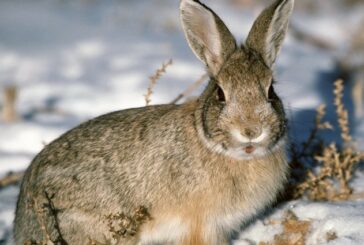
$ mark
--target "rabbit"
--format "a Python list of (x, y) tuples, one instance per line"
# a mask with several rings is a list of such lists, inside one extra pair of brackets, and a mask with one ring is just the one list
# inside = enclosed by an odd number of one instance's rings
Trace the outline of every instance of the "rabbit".
[[(48, 240), (61, 245), (63, 240), (70, 244), (141, 244), (216, 245), (227, 244), (235, 232), (274, 202), (285, 184), (289, 170), (286, 153), (287, 139), (287, 122), (282, 102), (275, 91), (272, 68), (283, 42), (295, 0), (277, 0), (264, 10), (255, 21), (245, 43), (240, 46), (222, 20), (209, 8), (197, 0), (181, 0), (180, 5), (180, 16), (184, 32), (189, 45), (194, 53), (206, 66), (210, 80), (200, 97), (178, 105), (170, 104), (123, 110), (100, 116), (84, 123), (66, 133), (48, 145), (35, 157), (24, 176), (17, 205), (14, 229), (15, 244), (23, 244), (28, 241), (37, 242)], [(133, 219), (136, 209), (142, 207), (147, 217), (138, 222)], [(131, 229), (119, 226), (134, 224)]]

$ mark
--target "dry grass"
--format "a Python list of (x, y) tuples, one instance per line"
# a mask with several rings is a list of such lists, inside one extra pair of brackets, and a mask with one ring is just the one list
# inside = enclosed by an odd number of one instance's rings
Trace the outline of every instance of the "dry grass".
[[(345, 108), (342, 100), (344, 87), (342, 80), (337, 80), (334, 85), (334, 92), (335, 98), (334, 102), (336, 109), (338, 123), (341, 133), (342, 144), (335, 143), (325, 144), (318, 136), (318, 130), (333, 128), (328, 122), (321, 122), (325, 114), (325, 106), (320, 106), (317, 111), (316, 124), (307, 141), (303, 143), (301, 147), (294, 146), (292, 149), (292, 160), (293, 172), (291, 185), (289, 191), (292, 198), (299, 198), (305, 196), (314, 201), (332, 201), (347, 200), (351, 197), (353, 190), (350, 184), (354, 177), (355, 170), (359, 162), (364, 161), (364, 153), (358, 152), (354, 145), (350, 132), (348, 112)], [(306, 172), (304, 179), (300, 178), (302, 171)]]
[[(46, 202), (41, 203), (40, 199), (33, 199), (32, 205), (36, 212), (37, 219), (39, 224), (40, 224), (43, 235), (43, 241), (38, 241), (30, 240), (23, 243), (26, 245), (68, 245), (61, 232), (59, 225), (58, 218), (58, 214), (59, 210), (55, 207), (53, 202), (54, 194), (52, 195), (45, 191), (44, 194), (44, 198)], [(53, 224), (50, 231), (48, 224)]]
[[(273, 241), (267, 242), (259, 242), (258, 245), (305, 245), (307, 236), (310, 232), (312, 221), (308, 220), (299, 220), (297, 216), (290, 210), (287, 210), (284, 215), (283, 220), (272, 220), (268, 221), (268, 224), (282, 225), (284, 231), (274, 236)], [(326, 233), (326, 241), (328, 242), (337, 239), (337, 235), (334, 231), (330, 231)]]
[(3, 121), (8, 122), (12, 122), (17, 121), (18, 117), (16, 109), (16, 103), (18, 95), (18, 90), (16, 86), (8, 86), (4, 88), (2, 113), (2, 117)]
[(286, 211), (286, 212), (282, 221), (273, 221), (269, 222), (275, 224), (280, 223), (283, 227), (283, 232), (274, 236), (274, 240), (271, 242), (260, 242), (259, 245), (305, 245), (307, 235), (310, 229), (311, 225), (311, 221), (299, 220), (297, 216), (290, 210)]
[(160, 68), (156, 70), (155, 74), (149, 77), (149, 85), (147, 89), (147, 93), (144, 96), (146, 104), (146, 106), (150, 105), (151, 99), (152, 93), (153, 95), (153, 90), (157, 82), (166, 71), (167, 67), (173, 64), (173, 60), (171, 59), (167, 62), (163, 63), (161, 67)]
[[(158, 81), (161, 77), (162, 75), (166, 73), (168, 66), (172, 65), (173, 64), (173, 60), (171, 59), (167, 62), (163, 63), (161, 67), (160, 68), (156, 70), (155, 74), (149, 77), (149, 86), (148, 86), (146, 94), (144, 95), (146, 106), (150, 105), (151, 101), (151, 97), (153, 93), (153, 90)], [(188, 98), (192, 92), (198, 88), (203, 82), (205, 82), (208, 77), (208, 74), (203, 74), (199, 79), (194, 82), (188, 87), (173, 100), (169, 103), (171, 104), (175, 104), (177, 103), (184, 98)]]
[(12, 173), (12, 172), (8, 174), (7, 175), (0, 179), (0, 189), (1, 189), (10, 185), (14, 185), (18, 184), (21, 180), (24, 174), (23, 172), (16, 173)]
[(330, 231), (326, 233), (326, 240), (327, 242), (332, 241), (338, 238), (336, 232), (332, 231)]
[(349, 121), (348, 112), (345, 108), (342, 100), (343, 98), (343, 93), (344, 89), (343, 80), (337, 80), (334, 84), (334, 94), (335, 96), (334, 103), (336, 107), (336, 110), (338, 121), (339, 126), (341, 130), (341, 137), (343, 141), (345, 149), (351, 148), (350, 145), (351, 144), (353, 140), (350, 134)]
[(109, 229), (112, 234), (114, 239), (118, 240), (122, 238), (135, 236), (138, 232), (141, 225), (147, 221), (151, 219), (150, 215), (146, 207), (140, 206), (135, 210), (133, 214), (129, 215), (123, 213), (111, 214), (106, 217), (108, 224)]
[(208, 74), (204, 74), (197, 80), (193, 83), (184, 91), (177, 96), (171, 103), (171, 104), (175, 104), (179, 102), (182, 99), (187, 97), (195, 90), (204, 82), (205, 82), (208, 77), (209, 77)]

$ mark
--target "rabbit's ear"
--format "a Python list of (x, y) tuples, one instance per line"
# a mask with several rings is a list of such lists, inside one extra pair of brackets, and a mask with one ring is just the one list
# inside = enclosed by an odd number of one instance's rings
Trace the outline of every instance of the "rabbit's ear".
[(197, 0), (181, 0), (180, 7), (180, 12), (183, 29), (189, 45), (197, 57), (205, 63), (212, 74), (216, 75), (225, 61), (236, 48), (236, 43), (235, 39), (229, 30), (220, 18), (210, 9)]
[(257, 19), (254, 24), (249, 34), (246, 42), (246, 46), (258, 52), (262, 57), (267, 65), (271, 67), (274, 63), (282, 45), (288, 26), (289, 22), (289, 18), (293, 10), (294, 0), (278, 0), (269, 7), (264, 10)]

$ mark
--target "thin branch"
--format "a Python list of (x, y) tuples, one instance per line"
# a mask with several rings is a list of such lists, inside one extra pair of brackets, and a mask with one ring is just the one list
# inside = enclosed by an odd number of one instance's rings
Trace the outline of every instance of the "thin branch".
[(173, 60), (171, 59), (167, 62), (162, 64), (162, 67), (156, 70), (155, 74), (149, 77), (150, 82), (148, 87), (147, 92), (144, 96), (145, 98), (146, 106), (148, 106), (150, 104), (151, 100), (151, 96), (153, 93), (153, 89), (157, 82), (166, 71), (166, 68), (171, 65), (173, 64)]
[(347, 148), (348, 144), (352, 143), (352, 138), (350, 135), (350, 128), (349, 123), (348, 112), (345, 108), (342, 100), (343, 98), (343, 91), (344, 89), (343, 80), (336, 80), (334, 84), (335, 87), (334, 92), (335, 98), (334, 103), (336, 107), (336, 111), (338, 119), (338, 123), (341, 130), (341, 136), (343, 141)]
[(18, 88), (15, 86), (8, 86), (4, 88), (3, 101), (2, 115), (2, 119), (6, 122), (14, 122), (19, 118), (16, 109), (16, 105), (18, 94)]
[(59, 226), (58, 216), (59, 210), (55, 208), (54, 204), (52, 200), (54, 197), (54, 195), (50, 196), (46, 190), (44, 193), (48, 203), (44, 204), (44, 208), (47, 208), (50, 215), (51, 216), (54, 218), (54, 228), (57, 232), (58, 235), (55, 241), (51, 241), (55, 244), (58, 245), (68, 245), (68, 244), (63, 237)]
[(4, 177), (0, 179), (0, 189), (6, 187), (10, 185), (12, 185), (16, 184), (20, 182), (24, 174), (24, 172), (19, 172), (21, 173), (11, 173)]
[(39, 224), (43, 234), (44, 241), (36, 241), (30, 240), (26, 242), (26, 244), (28, 243), (34, 245), (32, 244), (39, 245), (47, 244), (50, 240), (50, 236), (47, 228), (45, 224), (44, 209), (44, 207), (40, 207), (39, 204), (38, 199), (33, 199), (34, 205), (34, 206), (36, 213), (37, 220)]
[(198, 80), (193, 83), (184, 91), (175, 98), (171, 103), (171, 104), (175, 104), (181, 100), (183, 98), (188, 96), (196, 89), (208, 78), (208, 74), (203, 74)]

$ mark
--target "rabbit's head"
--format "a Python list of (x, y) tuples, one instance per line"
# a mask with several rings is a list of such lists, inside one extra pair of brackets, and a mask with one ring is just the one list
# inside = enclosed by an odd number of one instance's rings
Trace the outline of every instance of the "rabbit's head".
[(264, 155), (283, 145), (286, 133), (286, 121), (283, 106), (273, 87), (274, 82), (272, 68), (282, 44), (288, 26), (289, 18), (293, 8), (293, 0), (278, 0), (262, 12), (255, 22), (244, 45), (238, 45), (230, 31), (218, 16), (210, 9), (198, 1), (190, 0), (182, 0), (180, 8), (183, 28), (190, 47), (198, 58), (205, 63), (211, 79), (209, 84), (199, 99), (200, 109), (197, 116), (198, 123), (197, 127), (200, 135), (209, 148), (220, 153), (239, 159), (253, 158)]

